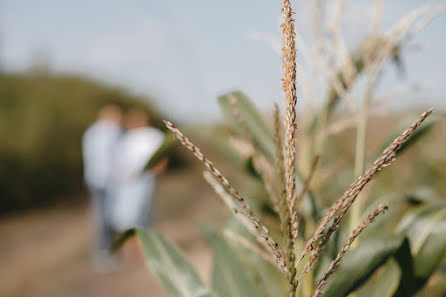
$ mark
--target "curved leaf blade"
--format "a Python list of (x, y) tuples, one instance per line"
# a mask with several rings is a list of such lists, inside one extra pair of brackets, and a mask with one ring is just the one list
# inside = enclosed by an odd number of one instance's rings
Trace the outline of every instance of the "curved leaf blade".
[(178, 248), (164, 238), (160, 233), (153, 231), (135, 230), (136, 234), (140, 240), (148, 266), (151, 270), (159, 279), (165, 288), (167, 296), (172, 297), (215, 297), (208, 287), (206, 287), (190, 263)]
[(261, 294), (256, 285), (247, 272), (248, 268), (244, 266), (242, 262), (226, 241), (222, 234), (215, 231), (208, 227), (203, 227), (203, 233), (206, 239), (211, 246), (214, 252), (214, 269), (212, 279), (212, 288), (216, 295), (220, 297), (227, 297), (231, 296), (236, 297), (256, 297), (261, 295)]
[(327, 297), (333, 297), (346, 296), (357, 288), (364, 284), (369, 277), (382, 265), (399, 250), (405, 241), (405, 237), (401, 235), (387, 234), (377, 234), (362, 239), (356, 249), (347, 252), (337, 270), (332, 277), (328, 280), (324, 296)]
[(393, 297), (397, 290), (400, 282), (401, 276), (401, 271), (395, 259), (391, 258), (384, 264), (381, 270), (377, 271), (378, 277), (373, 277), (362, 287), (358, 290), (357, 295), (359, 297)]
[(274, 162), (275, 158), (275, 147), (272, 132), (266, 123), (262, 115), (248, 97), (239, 91), (238, 91), (220, 96), (218, 100), (228, 124), (243, 137), (247, 137), (248, 136), (240, 125), (239, 120), (234, 114), (230, 99), (231, 97), (236, 99), (234, 103), (235, 104), (247, 130), (248, 130), (257, 149), (265, 155), (269, 160)]
[[(246, 133), (240, 125), (239, 120), (234, 113), (230, 101), (231, 96), (236, 99), (235, 104), (247, 130), (248, 130), (256, 148), (260, 152), (273, 164), (275, 163), (275, 147), (273, 134), (260, 112), (246, 95), (240, 91), (236, 91), (220, 96), (218, 100), (228, 125), (238, 133), (241, 137), (247, 137)], [(319, 209), (313, 193), (310, 190), (307, 196), (309, 203), (305, 203), (309, 206), (303, 210), (308, 213), (307, 217), (309, 217), (316, 221), (320, 219)], [(296, 177), (297, 189), (300, 189), (305, 178), (296, 167)], [(247, 165), (248, 172), (253, 173), (250, 167)]]
[(435, 272), (439, 267), (446, 254), (446, 204), (436, 204), (423, 208), (407, 217), (401, 222), (399, 230), (401, 234), (407, 234), (413, 246), (412, 253), (414, 260), (414, 266), (417, 289), (420, 289)]
[(446, 219), (442, 219), (437, 223), (429, 236), (424, 244), (421, 248), (414, 260), (415, 275), (417, 282), (418, 289), (419, 288), (424, 285), (431, 276), (437, 271), (440, 266), (442, 261), (446, 256)]

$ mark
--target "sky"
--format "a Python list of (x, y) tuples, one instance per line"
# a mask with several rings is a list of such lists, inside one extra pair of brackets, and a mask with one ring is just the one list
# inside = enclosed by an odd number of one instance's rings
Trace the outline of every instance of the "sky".
[[(258, 36), (271, 40), (279, 40), (280, 0), (188, 0), (155, 1), (151, 0), (76, 0), (0, 0), (0, 65), (5, 71), (18, 72), (28, 70), (37, 57), (46, 57), (52, 71), (85, 75), (100, 82), (125, 89), (132, 93), (145, 96), (169, 118), (193, 122), (220, 118), (216, 96), (240, 88), (264, 110), (271, 108), (274, 101), (281, 101), (280, 81), (281, 73), (281, 57), (268, 42), (256, 40)], [(415, 39), (413, 43), (430, 44), (429, 48), (419, 52), (408, 52), (404, 58), (407, 73), (402, 80), (390, 70), (382, 85), (383, 90), (395, 86), (417, 82), (425, 83), (429, 88), (401, 99), (397, 102), (426, 103), (445, 106), (446, 84), (442, 81), (446, 76), (446, 32), (446, 16), (441, 15)], [(399, 18), (426, 1), (406, 0), (384, 1), (383, 19), (379, 29), (388, 29)], [(371, 7), (374, 1), (359, 1), (348, 0), (348, 16), (344, 26), (353, 29), (358, 22), (367, 25), (369, 18), (364, 7)], [(308, 14), (302, 1), (295, 1), (297, 23)]]

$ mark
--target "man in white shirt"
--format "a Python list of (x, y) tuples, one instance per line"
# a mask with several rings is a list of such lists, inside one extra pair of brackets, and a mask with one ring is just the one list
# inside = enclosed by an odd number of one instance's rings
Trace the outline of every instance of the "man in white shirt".
[(93, 249), (93, 260), (97, 269), (102, 269), (108, 260), (109, 252), (111, 245), (113, 231), (111, 227), (109, 214), (110, 210), (110, 203), (107, 196), (107, 189), (110, 179), (115, 151), (117, 144), (122, 132), (121, 125), (122, 114), (119, 107), (113, 105), (109, 105), (102, 108), (99, 112), (96, 122), (91, 125), (84, 134), (82, 142), (82, 147), (84, 163), (84, 177), (90, 193), (93, 220), (94, 236), (95, 243)]

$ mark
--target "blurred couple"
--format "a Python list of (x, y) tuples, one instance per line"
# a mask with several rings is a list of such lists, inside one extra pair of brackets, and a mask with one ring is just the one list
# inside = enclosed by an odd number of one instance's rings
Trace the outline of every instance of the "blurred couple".
[(131, 109), (124, 117), (120, 107), (113, 105), (109, 105), (102, 108), (99, 112), (96, 121), (88, 128), (83, 137), (82, 145), (84, 162), (84, 177), (90, 193), (94, 232), (93, 263), (98, 271), (109, 270), (112, 263), (109, 253), (115, 234), (119, 233), (131, 228), (145, 228), (153, 218), (152, 207), (156, 188), (155, 179), (167, 166), (167, 158), (163, 159), (149, 169), (145, 168), (149, 161), (162, 144), (164, 140), (164, 134), (159, 130), (150, 126), (148, 115), (143, 110), (137, 109)]

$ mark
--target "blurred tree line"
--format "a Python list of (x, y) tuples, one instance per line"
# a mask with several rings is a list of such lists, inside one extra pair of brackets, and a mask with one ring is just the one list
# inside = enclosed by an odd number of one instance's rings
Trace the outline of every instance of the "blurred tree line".
[(47, 205), (60, 200), (73, 199), (77, 197), (83, 186), (81, 148), (81, 138), (84, 131), (95, 119), (98, 109), (105, 104), (114, 103), (125, 109), (136, 107), (146, 110), (155, 126), (162, 127), (159, 115), (153, 107), (147, 105), (143, 99), (128, 94), (121, 90), (103, 86), (91, 81), (75, 76), (57, 76), (41, 73), (32, 74), (0, 74), (0, 215), (10, 211)]

